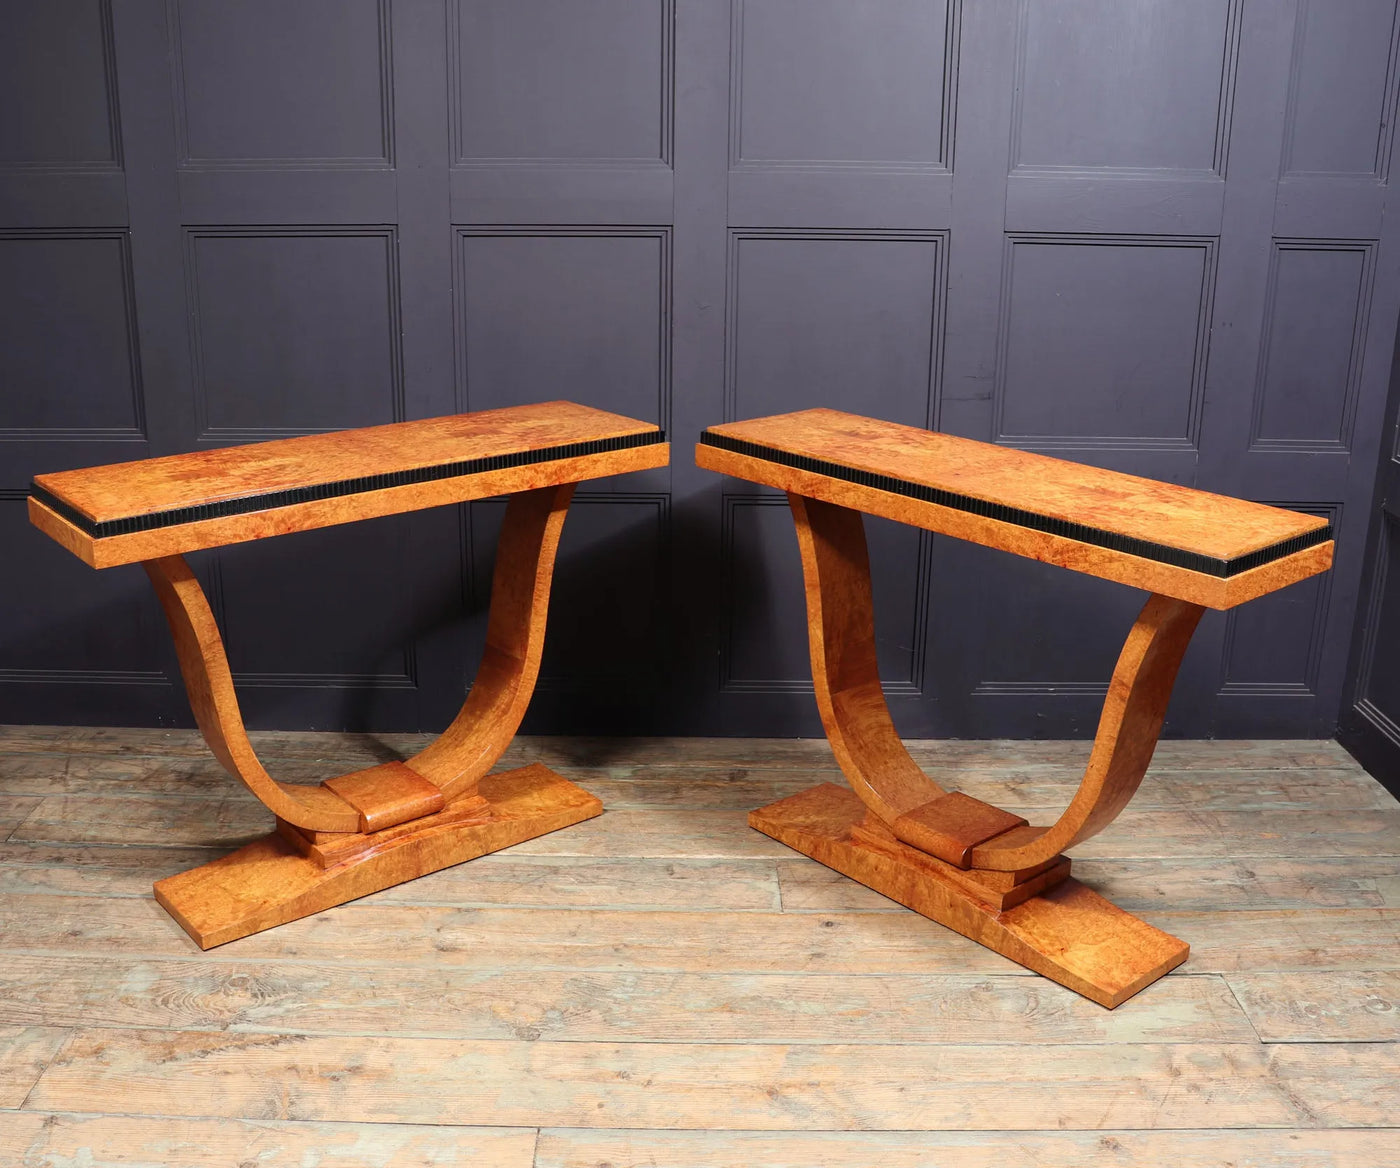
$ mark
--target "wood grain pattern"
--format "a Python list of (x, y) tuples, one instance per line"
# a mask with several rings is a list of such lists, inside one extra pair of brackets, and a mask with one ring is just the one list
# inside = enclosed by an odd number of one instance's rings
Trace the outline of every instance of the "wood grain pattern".
[[(778, 452), (884, 476), (963, 497), (1223, 561), (1231, 561), (1326, 527), (1326, 519), (1006, 447), (828, 409), (814, 409), (711, 426), (706, 433), (754, 444)], [(700, 444), (696, 460), (704, 467), (719, 454), (743, 458), (750, 471), (764, 463), (772, 469), (738, 476), (805, 494), (813, 493), (777, 480), (792, 468)], [(917, 524), (933, 505), (895, 495), (911, 507), (901, 520)], [(831, 488), (858, 485), (803, 471), (815, 478), (826, 478)], [(995, 528), (977, 528), (992, 547)]]
[(41, 801), (32, 797), (17, 796), (13, 797), (0, 797), (0, 839), (7, 838), (14, 830), (22, 825), (33, 812), (37, 810)]
[(442, 790), (403, 763), (391, 762), (326, 780), (323, 785), (359, 811), (358, 831), (362, 833), (375, 832), (442, 811), (445, 802)]
[(327, 789), (279, 783), (268, 774), (254, 752), (243, 723), (222, 638), (202, 587), (181, 556), (148, 561), (144, 565), (169, 624), (192, 711), (210, 750), (230, 774), (239, 779), (276, 817), (301, 826), (329, 831), (352, 832), (359, 830), (360, 812)]
[(17, 1108), (23, 1103), (37, 1081), (44, 1067), (51, 1062), (70, 1035), (66, 1029), (38, 1026), (0, 1025), (0, 1107)]
[(533, 1168), (536, 1130), (457, 1126), (440, 1130), (407, 1125), (342, 1122), (306, 1123), (293, 1121), (107, 1116), (26, 1112), (0, 1116), (0, 1154), (11, 1155), (26, 1168), (131, 1168), (138, 1165), (179, 1165), (183, 1168), (225, 1168), (255, 1164), (260, 1168), (444, 1168), (467, 1163), (477, 1168)]
[(1121, 813), (1136, 792), (1152, 759), (1180, 663), (1203, 611), (1198, 605), (1155, 595), (1148, 599), (1123, 646), (1110, 681), (1090, 759), (1073, 800), (1053, 825), (1044, 829), (1017, 829), (973, 848), (970, 861), (974, 867), (1010, 871), (1028, 868), (1097, 835)]
[[(623, 765), (631, 767), (669, 765), (689, 771), (716, 767), (755, 770), (803, 766), (830, 767), (830, 747), (824, 738), (794, 739), (647, 737), (620, 739), (532, 736), (519, 739), (504, 760), (513, 766), (537, 760), (553, 767)], [(169, 765), (177, 758), (205, 758), (208, 752), (197, 730), (79, 726), (0, 726), (0, 754), (13, 766), (23, 754), (95, 756), (108, 765), (125, 758), (150, 758)], [(1337, 742), (1318, 740), (1166, 740), (1159, 744), (1157, 768), (1174, 771), (1249, 771), (1299, 772), (1330, 768), (1358, 775), (1356, 762)], [(905, 745), (921, 764), (1022, 771), (1049, 765), (1071, 765), (1081, 769), (1091, 747), (1084, 741), (909, 739)], [(344, 734), (334, 736), (335, 756), (352, 769), (414, 753), (433, 739), (431, 733)], [(316, 732), (267, 730), (249, 732), (261, 755), (290, 760), (312, 760), (326, 757), (325, 739)]]
[[(506, 766), (538, 761), (598, 792), (610, 806), (739, 809), (807, 788), (818, 777), (837, 782), (845, 781), (824, 739), (816, 739), (826, 757), (803, 765), (749, 767), (737, 764), (683, 765), (686, 740), (675, 740), (670, 762), (628, 764), (603, 759), (600, 765), (580, 765), (580, 754), (558, 749), (525, 751), (518, 738), (501, 757)], [(1381, 811), (1395, 808), (1395, 798), (1365, 773), (1337, 766), (1309, 769), (1183, 769), (1170, 763), (1179, 752), (1169, 740), (1160, 741), (1148, 774), (1130, 806), (1135, 809), (1292, 810), (1324, 802), (1329, 812), (1370, 809)], [(44, 753), (0, 754), (0, 780), (16, 800), (69, 794), (178, 796), (182, 799), (245, 797), (241, 789), (228, 787), (226, 772), (212, 756), (200, 759)], [(1025, 810), (1060, 809), (1071, 799), (1089, 757), (1091, 742), (1062, 762), (980, 760), (964, 767), (915, 741), (908, 741), (910, 755), (930, 767), (958, 766), (959, 788), (986, 802)], [(279, 759), (278, 773), (295, 782), (315, 782), (325, 771), (329, 760)], [(358, 749), (335, 758), (334, 766), (357, 765)], [(253, 730), (249, 738), (255, 745), (266, 736)], [(273, 757), (266, 746), (259, 746), (259, 757)]]
[[(1022, 903), (1061, 882), (1069, 876), (1071, 865), (1067, 858), (1058, 856), (1042, 865), (1022, 872), (998, 872), (966, 868), (942, 859), (916, 846), (907, 844), (890, 828), (867, 810), (864, 819), (849, 828), (849, 842), (862, 849), (878, 853), (898, 866), (912, 868), (911, 879), (927, 873), (939, 884), (951, 883), (964, 893), (995, 910), (1007, 909)], [(811, 795), (817, 788), (799, 794)]]
[(860, 513), (790, 493), (788, 497), (795, 523), (802, 562), (814, 690), (823, 727), (841, 770), (867, 805), (887, 824), (946, 793), (914, 762), (895, 729), (881, 687), (875, 648), (873, 602), (863, 521)]
[(466, 1041), (452, 1039), (221, 1034), (136, 1030), (79, 1030), (32, 1090), (27, 1106), (61, 1112), (89, 1108), (126, 1113), (162, 1107), (166, 1114), (322, 1121), (353, 1114), (365, 1121), (473, 1125), (486, 1098), (494, 1120), (503, 1126), (703, 1127), (724, 1115), (730, 1128), (800, 1132), (819, 1114), (831, 1128), (871, 1131), (1320, 1126), (1382, 1126), (1392, 1121), (1390, 1111), (1400, 1054), (1391, 1044), (1303, 1044), (1273, 1048), (1236, 1044), (1073, 1045), (1039, 1048), (1031, 1060), (1018, 1045), (944, 1045), (935, 1063), (920, 1046), (618, 1044)]
[(439, 811), (370, 832), (345, 833), (308, 831), (278, 819), (276, 834), (299, 855), (311, 859), (323, 870), (352, 862), (357, 863), (408, 843), (427, 828), (436, 836), (449, 828), (477, 826), (490, 816), (489, 804), (480, 794), (475, 793), (452, 801)]
[[(939, 846), (917, 813), (946, 799), (947, 793), (918, 767), (896, 733), (879, 682), (868, 560), (862, 516), (849, 509), (789, 494), (803, 563), (814, 686), (820, 716), (838, 762), (857, 793), (904, 841), (920, 847), (920, 840)], [(1203, 611), (1198, 605), (1156, 596), (1149, 598), (1126, 641), (1110, 683), (1093, 750), (1078, 791), (1054, 825), (1046, 829), (1008, 826), (991, 841), (984, 837), (959, 849), (960, 859), (978, 868), (1005, 871), (1029, 870), (1104, 829), (1131, 800), (1150, 764), (1180, 661)]]
[[(197, 579), (179, 555), (145, 563), (167, 617), (196, 719), (215, 756), (277, 817), (278, 831), (231, 856), (155, 884), (155, 897), (205, 949), (598, 815), (601, 803), (537, 763), (513, 774), (526, 776), (540, 788), (534, 801), (516, 792), (493, 804), (478, 787), (515, 735), (534, 688), (541, 657), (553, 566), (573, 483), (515, 493), (507, 505), (496, 560), (486, 646), (478, 673), (460, 712), (444, 733), (406, 763), (393, 761), (325, 781), (318, 787), (280, 783), (268, 776), (247, 738), (217, 624)], [(503, 791), (504, 777), (491, 779), (491, 790)]]
[(528, 767), (493, 775), (481, 783), (477, 793), (458, 800), (470, 804), (467, 816), (455, 815), (455, 801), (439, 812), (355, 839), (353, 849), (320, 854), (314, 847), (305, 855), (278, 831), (223, 858), (155, 883), (155, 897), (203, 950), (315, 913), (376, 891), (582, 821), (602, 813), (600, 801), (537, 763)]
[(1354, 972), (1258, 972), (1232, 975), (1228, 982), (1263, 1042), (1308, 1042), (1329, 1041), (1400, 1042), (1400, 969)]
[(16, 1021), (33, 1025), (389, 1036), (409, 1032), (429, 1037), (533, 1041), (618, 1041), (751, 1042), (883, 1044), (1012, 1043), (1039, 1047), (1078, 1043), (1201, 1042), (1254, 1044), (1258, 1039), (1223, 977), (1172, 977), (1153, 990), (1153, 1009), (1108, 1011), (1038, 978), (935, 974), (863, 977), (840, 974), (539, 970), (528, 975), (496, 970), (460, 972), (424, 965), (393, 966), (238, 959), (232, 950), (230, 960), (176, 959), (94, 960), (91, 956), (15, 954), (0, 971), (0, 988)]
[[(36, 833), (109, 838), (112, 843), (0, 843), (0, 995), (13, 1017), (54, 1038), (29, 1062), (34, 1078), (49, 1065), (68, 1106), (46, 1109), (38, 1093), (0, 1112), (0, 1156), (52, 1164), (237, 1163), (452, 1163), (452, 1147), (509, 1155), (539, 1127), (539, 1165), (832, 1168), (998, 1168), (1012, 1162), (1071, 1168), (1400, 1166), (1400, 1075), (1356, 1048), (1397, 1047), (1385, 1002), (1400, 946), (1400, 902), (1384, 899), (1400, 855), (1400, 808), (1329, 743), (1166, 742), (1121, 826), (1076, 849), (1075, 876), (1193, 945), (1189, 965), (1110, 1012), (747, 828), (731, 808), (768, 802), (838, 772), (825, 742), (516, 740), (505, 757), (517, 764), (538, 760), (630, 807), (534, 842), (562, 846), (621, 817), (625, 824), (574, 849), (609, 855), (497, 853), (201, 954), (145, 891), (150, 881), (197, 863), (208, 849), (122, 845), (121, 825), (145, 822), (206, 841), (260, 830), (266, 812), (241, 788), (217, 795), (218, 768), (192, 732), (0, 727), (0, 793), (42, 799)], [(1089, 754), (1089, 743), (909, 742), (910, 755), (926, 766), (967, 767), (968, 792), (1023, 812), (1065, 805)], [(309, 780), (326, 769), (356, 770), (421, 748), (427, 738), (277, 733), (249, 736), (278, 772)], [(188, 1032), (204, 1030), (220, 1091), (181, 1075)], [(176, 1065), (121, 1055), (132, 1029), (171, 1052)], [(288, 1052), (286, 1070), (268, 1066), (263, 1047), (226, 1048), (230, 1030)], [(208, 1102), (241, 1105), (249, 1119), (190, 1114)], [(717, 1080), (689, 1087), (673, 1077), (684, 1062)], [(69, 1024), (92, 1039), (57, 1058)], [(611, 1098), (619, 1123), (585, 1129)], [(80, 798), (85, 781), (105, 784), (96, 807)], [(840, 887), (863, 895), (865, 908), (833, 894)], [(868, 1131), (872, 1123), (908, 1122), (902, 1131)], [(187, 767), (198, 777), (188, 794), (178, 784)], [(1308, 1052), (1290, 1060), (1280, 1041)]]
[[(1079, 860), (1162, 860), (1268, 861), (1301, 863), (1325, 857), (1374, 857), (1378, 873), (1386, 873), (1400, 846), (1395, 834), (1400, 822), (1400, 806), (1382, 811), (1193, 811), (1185, 808), (1140, 811), (1130, 806), (1118, 819), (1120, 830), (1102, 834), (1076, 848)], [(169, 798), (57, 797), (35, 800), (33, 809), (11, 835), (13, 842), (128, 845), (166, 843), (177, 847), (232, 848), (246, 842), (267, 827), (266, 813), (241, 793), (235, 799), (183, 802)], [(746, 821), (742, 810), (700, 810), (661, 816), (642, 808), (616, 810), (569, 833), (521, 845), (521, 855), (618, 859), (668, 856), (692, 859), (782, 859), (785, 850), (753, 833), (737, 831)]]
[[(650, 424), (567, 402), (551, 402), (245, 445), (37, 476), (36, 484), (93, 521), (101, 522), (336, 482), (656, 431)], [(29, 500), (30, 521), (95, 568), (179, 555), (189, 551), (502, 494), (541, 489), (668, 464), (669, 445), (658, 443), (629, 449), (553, 459), (546, 462), (424, 482), (359, 491), (353, 494), (101, 538), (91, 537), (39, 500)]]
[[(539, 789), (533, 801), (519, 792), (494, 803), (477, 788), (515, 736), (537, 680), (554, 563), (562, 527), (577, 480), (665, 463), (669, 454), (656, 427), (572, 403), (555, 402), (179, 455), (38, 477), (29, 510), (35, 522), (95, 567), (141, 559), (166, 615), (196, 722), (215, 757), (275, 816), (279, 830), (224, 859), (156, 883), (156, 897), (202, 947), (217, 945), (599, 814), (599, 801), (536, 763), (516, 773)], [(497, 551), (485, 653), (461, 711), (445, 732), (408, 760), (389, 759), (312, 786), (275, 781), (260, 762), (244, 727), (223, 642), (209, 604), (182, 551), (511, 491)]]
[(552, 489), (518, 493), (509, 500), (497, 547), (485, 647), (475, 680), (459, 714), (441, 735), (409, 760), (408, 766), (440, 788), (449, 800), (469, 790), (501, 757), (517, 731), (534, 690), (542, 654), (551, 583), (558, 545), (574, 485), (570, 484)]
[[(515, 494), (507, 505), (496, 561), (486, 647), (478, 674), (459, 715), (445, 732), (407, 763), (407, 768), (449, 800), (467, 792), (495, 763), (516, 732), (532, 694), (542, 651), (553, 566), (573, 484)], [(216, 758), (281, 820), (312, 831), (358, 832), (366, 821), (361, 808), (341, 797), (335, 785), (312, 787), (275, 782), (259, 762), (244, 727), (218, 626), (197, 578), (179, 555), (147, 562), (145, 566), (170, 625), (187, 690), (197, 723)], [(367, 780), (345, 779), (355, 789)]]
[(1181, 1130), (1158, 1132), (1124, 1130), (910, 1133), (812, 1131), (803, 1133), (542, 1130), (534, 1168), (783, 1168), (932, 1168), (1006, 1168), (1011, 1164), (1041, 1168), (1117, 1168), (1171, 1164), (1175, 1168), (1400, 1168), (1400, 1134), (1393, 1131), (1326, 1131), (1271, 1128), (1264, 1130)]
[[(75, 527), (31, 498), (28, 504), (31, 521), (93, 568), (104, 568), (355, 521), (516, 492), (554, 487), (560, 477), (576, 482), (665, 466), (666, 446), (660, 445), (499, 472), (466, 479), (444, 480), (445, 484), (466, 483), (471, 487), (451, 492), (443, 483), (426, 484), (420, 489), (401, 487), (354, 496), (356, 507), (350, 507), (344, 499), (332, 499), (228, 518), (205, 520), (177, 528), (115, 536), (93, 543)], [(168, 536), (171, 531), (180, 533), (179, 539)], [(418, 490), (408, 499), (404, 493)]]
[[(1397, 857), (1297, 857), (1225, 859), (1172, 858), (1075, 859), (1077, 877), (1130, 912), (1172, 910), (1199, 913), (1227, 900), (1239, 910), (1400, 907), (1400, 898), (1389, 895), (1384, 882), (1399, 878)], [(884, 912), (900, 911), (892, 901), (830, 871), (795, 859), (777, 864), (784, 911), (840, 912), (854, 910)]]
[[(714, 426), (697, 447), (697, 465), (787, 490), (802, 559), (814, 691), (823, 728), (853, 793), (825, 784), (753, 812), (750, 825), (850, 877), (1112, 1008), (1186, 959), (1186, 945), (1124, 912), (1069, 877), (1063, 851), (1095, 837), (1122, 812), (1139, 787), (1152, 760), (1179, 666), (1206, 605), (1226, 607), (1325, 569), (1332, 551), (1324, 519), (826, 409)], [(1115, 664), (1086, 771), (1069, 805), (1048, 828), (967, 793), (946, 790), (923, 771), (898, 737), (885, 700), (876, 657), (865, 511), (1152, 590)]]
[[(746, 858), (526, 856), (510, 853), (377, 894), (380, 902), (470, 908), (571, 906), (576, 908), (650, 910), (685, 909), (718, 912), (902, 912), (898, 904), (828, 869), (800, 859)], [(1076, 876), (1128, 911), (1207, 912), (1224, 900), (1239, 910), (1301, 910), (1400, 907), (1400, 856), (1317, 857), (1076, 860)], [(208, 851), (185, 847), (54, 845), (40, 842), (0, 845), (0, 895), (51, 894), (148, 898), (152, 881), (209, 859)]]
[(0, 1148), (39, 1168), (62, 1168), (78, 1162), (93, 1168), (129, 1168), (143, 1154), (194, 1168), (225, 1168), (245, 1156), (262, 1168), (361, 1168), (434, 1168), (467, 1162), (487, 1168), (726, 1168), (929, 1168), (999, 1168), (1019, 1160), (1043, 1168), (1116, 1168), (1169, 1163), (1182, 1168), (1319, 1168), (1323, 1165), (1400, 1168), (1400, 1135), (1392, 1131), (1274, 1129), (1158, 1132), (1125, 1130), (997, 1133), (754, 1132), (626, 1130), (552, 1128), (543, 1130), (366, 1123), (102, 1116), (27, 1112), (6, 1114), (0, 1122)]
[[(775, 911), (781, 909), (776, 864), (771, 860), (688, 859), (675, 857), (602, 859), (558, 856), (525, 856), (494, 854), (469, 867), (442, 870), (430, 881), (415, 882), (378, 893), (380, 903), (452, 905), (460, 908), (569, 906), (592, 909), (688, 909), (718, 912)], [(151, 882), (209, 859), (209, 852), (192, 848), (136, 846), (118, 848), (20, 843), (0, 846), (0, 895), (36, 894), (87, 895), (117, 898), (149, 898)]]
[[(527, 914), (514, 907), (464, 908), (456, 905), (403, 903), (377, 896), (241, 940), (236, 949), (210, 951), (209, 960), (263, 959), (379, 965), (425, 965), (454, 970), (505, 969), (519, 971), (793, 972), (878, 976), (901, 973), (1031, 976), (1007, 959), (907, 910), (888, 912), (709, 912), (693, 910), (534, 908)], [(1167, 932), (1191, 936), (1191, 975), (1268, 970), (1360, 971), (1393, 968), (1400, 939), (1400, 909), (1271, 909), (1226, 911), (1144, 911), (1144, 919)], [(192, 955), (189, 940), (154, 901), (46, 894), (10, 896), (0, 903), (0, 923), (8, 951), (57, 954), (85, 952), (135, 957)], [(347, 935), (366, 947), (363, 956), (347, 951)]]
[(571, 1129), (509, 1129), (364, 1123), (103, 1116), (25, 1112), (3, 1116), (0, 1149), (12, 1146), (27, 1165), (54, 1168), (80, 1162), (93, 1168), (127, 1168), (143, 1152), (165, 1163), (200, 1168), (224, 1168), (245, 1154), (262, 1168), (303, 1168), (309, 1160), (320, 1168), (411, 1168), (468, 1163), (488, 1168), (719, 1168), (868, 1168), (874, 1163), (886, 1168), (1001, 1168), (1020, 1157), (1039, 1168), (1106, 1168), (1169, 1163), (1184, 1168), (1318, 1168), (1322, 1165), (1400, 1168), (1400, 1138), (1394, 1131), (1325, 1131), (1289, 1129), (1155, 1132), (1126, 1130), (1010, 1133), (735, 1132)]
[(977, 894), (968, 883), (940, 872), (914, 849), (909, 857), (871, 844), (853, 831), (866, 818), (866, 806), (853, 791), (826, 784), (751, 813), (751, 826), (936, 921), (1112, 1009), (1186, 960), (1189, 946), (1119, 909), (1067, 875), (1019, 904), (1004, 908)]
[(974, 848), (1017, 827), (1027, 825), (1027, 821), (959, 791), (950, 791), (897, 817), (890, 826), (896, 837), (929, 854), (960, 868), (968, 868)]
[(703, 445), (697, 447), (696, 459), (699, 466), (743, 480), (766, 484), (798, 495), (923, 528), (1214, 609), (1228, 609), (1331, 568), (1335, 543), (1329, 541), (1224, 579), (1127, 553), (898, 495)]

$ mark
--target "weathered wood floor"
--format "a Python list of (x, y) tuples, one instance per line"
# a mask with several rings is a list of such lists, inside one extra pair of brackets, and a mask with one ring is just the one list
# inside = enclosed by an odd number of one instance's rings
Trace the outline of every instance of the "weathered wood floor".
[[(203, 861), (271, 827), (262, 809), (223, 774), (191, 732), (9, 729), (0, 738), (0, 1165), (344, 1166), (497, 1165), (507, 1168), (1024, 1168), (1400, 1166), (1400, 807), (1333, 743), (1165, 742), (1136, 802), (1106, 834), (1075, 851), (1077, 876), (1193, 945), (1187, 966), (1110, 1013), (786, 850), (745, 826), (746, 810), (837, 774), (824, 741), (521, 740), (507, 763), (540, 758), (602, 797), (610, 811), (591, 822), (202, 955), (150, 897), (152, 880)], [(958, 787), (1041, 821), (1068, 801), (1087, 743), (916, 743), (920, 762), (961, 770)], [(263, 733), (256, 743), (276, 775), (310, 781), (389, 757), (415, 740)]]

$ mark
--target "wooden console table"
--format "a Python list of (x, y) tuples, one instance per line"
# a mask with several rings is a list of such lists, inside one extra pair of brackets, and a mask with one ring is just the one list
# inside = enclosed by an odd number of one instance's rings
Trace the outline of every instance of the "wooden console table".
[[(567, 402), (552, 402), (268, 442), (37, 476), (28, 509), (33, 523), (95, 569), (141, 561), (150, 576), (173, 634), (184, 681), (198, 725), (217, 758), (276, 816), (275, 832), (219, 860), (155, 883), (156, 899), (206, 949), (598, 815), (599, 800), (540, 764), (488, 776), (519, 727), (538, 675), (555, 554), (575, 483), (668, 464), (670, 451), (660, 430), (646, 423)], [(460, 713), (441, 736), (416, 756), (327, 780), (318, 787), (277, 782), (260, 765), (244, 729), (220, 632), (201, 586), (183, 558), (185, 552), (510, 493), (497, 550), (485, 650), (478, 674)]]
[[(1320, 518), (1016, 450), (823, 409), (714, 426), (703, 434), (695, 456), (701, 467), (787, 491), (803, 561), (813, 679), (822, 724), (852, 791), (827, 783), (751, 813), (749, 824), (783, 843), (1109, 1008), (1116, 1006), (1185, 960), (1190, 946), (1119, 909), (1072, 878), (1065, 850), (1103, 830), (1130, 801), (1151, 761), (1181, 658), (1204, 608), (1227, 609), (1328, 569), (1333, 555), (1332, 530)], [(919, 768), (894, 732), (877, 671), (864, 512), (1148, 590), (1151, 594), (1127, 638), (1112, 677), (1086, 773), (1066, 812), (1050, 827), (1031, 827), (1024, 819), (936, 783)]]

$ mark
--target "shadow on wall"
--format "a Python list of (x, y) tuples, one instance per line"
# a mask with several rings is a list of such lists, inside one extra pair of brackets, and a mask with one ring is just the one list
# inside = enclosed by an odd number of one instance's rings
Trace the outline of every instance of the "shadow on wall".
[[(658, 734), (674, 728), (681, 647), (671, 606), (669, 497), (658, 494), (591, 493), (577, 492), (565, 523), (554, 572), (540, 677), (521, 731), (566, 734)], [(469, 683), (484, 640), (496, 540), (505, 508), (501, 499), (471, 505), (472, 548), (468, 576), (471, 594), (466, 607), (470, 655), (462, 667), (463, 681)]]

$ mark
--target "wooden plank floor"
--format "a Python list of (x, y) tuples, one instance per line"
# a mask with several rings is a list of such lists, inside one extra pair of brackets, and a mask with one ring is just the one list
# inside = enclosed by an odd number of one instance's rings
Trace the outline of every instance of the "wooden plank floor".
[[(1106, 834), (1075, 850), (1076, 876), (1193, 945), (1188, 965), (1110, 1013), (747, 829), (746, 810), (824, 780), (841, 781), (824, 741), (521, 739), (502, 765), (541, 759), (604, 799), (602, 818), (203, 954), (151, 899), (151, 881), (214, 857), (269, 829), (270, 817), (220, 770), (194, 733), (9, 727), (0, 743), (0, 1165), (354, 1166), (495, 1165), (501, 1168), (1120, 1168), (1124, 1166), (1400, 1167), (1400, 806), (1332, 743), (1165, 742), (1135, 803)], [(1086, 743), (914, 743), (916, 758), (971, 794), (1043, 822), (1066, 804), (1088, 752)], [(255, 734), (260, 751), (277, 777), (313, 781), (415, 749), (417, 738)]]

